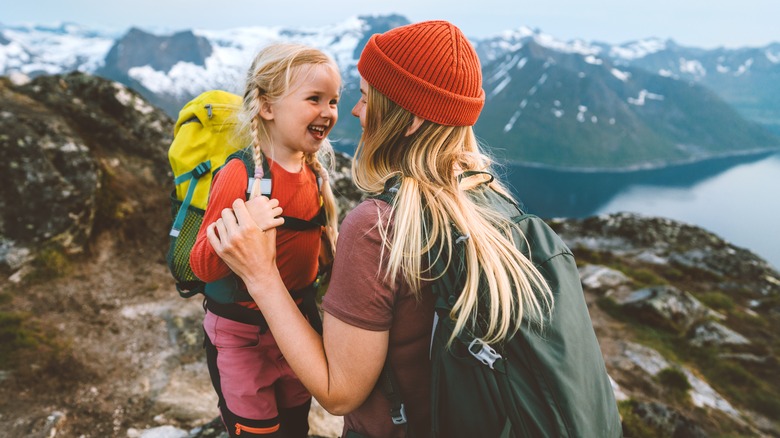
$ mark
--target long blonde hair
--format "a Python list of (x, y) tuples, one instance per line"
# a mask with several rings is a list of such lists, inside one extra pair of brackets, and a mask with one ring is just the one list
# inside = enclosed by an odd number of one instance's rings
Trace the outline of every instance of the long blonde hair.
[[(320, 50), (300, 44), (278, 43), (267, 46), (256, 55), (247, 74), (243, 103), (240, 115), (243, 131), (248, 133), (252, 141), (253, 155), (256, 169), (262, 169), (263, 154), (261, 146), (271, 144), (271, 137), (265, 121), (260, 115), (262, 100), (272, 103), (278, 102), (301, 81), (305, 81), (313, 66), (326, 66), (338, 72), (338, 67), (332, 59)], [(335, 162), (333, 149), (328, 139), (324, 139), (317, 154), (309, 153), (304, 154), (305, 164), (311, 166), (318, 174), (322, 181), (321, 188), (322, 199), (327, 219), (325, 230), (331, 249), (335, 253), (338, 225), (337, 205), (329, 180), (329, 170)]]
[[(393, 203), (394, 229), (392, 237), (379, 220), (379, 226), (389, 255), (385, 275), (392, 282), (400, 272), (419, 298), (422, 282), (432, 279), (431, 267), (441, 255), (438, 244), (453, 248), (453, 227), (468, 238), (465, 242), (466, 277), (465, 286), (450, 315), (456, 321), (455, 332), (479, 327), (482, 339), (489, 343), (504, 341), (519, 329), (524, 318), (541, 325), (553, 306), (552, 292), (541, 274), (530, 260), (515, 247), (510, 227), (517, 227), (495, 212), (472, 201), (467, 191), (470, 187), (458, 182), (458, 173), (462, 171), (486, 171), (492, 162), (480, 149), (471, 127), (450, 127), (424, 121), (415, 133), (407, 137), (405, 133), (414, 121), (414, 115), (393, 102), (369, 85), (365, 128), (353, 162), (353, 176), (357, 187), (368, 193), (379, 194), (389, 178), (400, 177), (400, 187)], [(511, 199), (509, 193), (496, 179), (488, 186)], [(480, 282), (488, 286), (480, 295)], [(447, 267), (453, 260), (446, 260)]]

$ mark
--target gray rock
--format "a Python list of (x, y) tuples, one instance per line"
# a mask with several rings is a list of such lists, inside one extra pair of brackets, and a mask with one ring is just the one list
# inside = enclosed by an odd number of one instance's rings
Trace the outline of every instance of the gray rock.
[(694, 328), (693, 334), (689, 342), (697, 347), (710, 346), (715, 346), (719, 347), (728, 346), (750, 345), (750, 341), (742, 335), (715, 321), (708, 321)]
[[(707, 383), (685, 367), (681, 366), (670, 361), (657, 351), (651, 348), (631, 342), (620, 342), (618, 346), (619, 350), (615, 354), (605, 358), (609, 367), (622, 375), (624, 379), (633, 381), (633, 387), (644, 386), (644, 394), (651, 393), (662, 393), (653, 378), (663, 370), (669, 368), (676, 368), (683, 372), (691, 386), (688, 393), (694, 406), (704, 408), (711, 408), (722, 412), (734, 419), (740, 418), (741, 413), (736, 409)], [(625, 388), (630, 385), (621, 385)]]
[(650, 287), (638, 290), (630, 294), (621, 304), (628, 311), (647, 323), (681, 332), (685, 332), (691, 327), (710, 315), (711, 310), (690, 294), (668, 285)]
[(638, 402), (633, 406), (632, 411), (644, 421), (644, 422), (660, 432), (658, 436), (666, 436), (674, 438), (705, 438), (708, 436), (703, 429), (694, 422), (669, 406), (654, 402)]
[(596, 291), (606, 291), (630, 283), (631, 280), (623, 273), (605, 266), (588, 264), (582, 267), (578, 268), (581, 281), (584, 288)]
[[(162, 185), (169, 175), (166, 155), (173, 123), (163, 112), (152, 107), (136, 93), (117, 83), (79, 73), (64, 76), (41, 76), (29, 82), (0, 79), (0, 94), (4, 107), (0, 119), (0, 153), (4, 158), (0, 163), (0, 266), (15, 270), (34, 258), (37, 251), (44, 246), (55, 246), (67, 253), (78, 253), (83, 251), (104, 208), (112, 202), (117, 206), (129, 198), (129, 192), (138, 181), (124, 176), (134, 175), (142, 179), (142, 183)], [(115, 181), (116, 186), (108, 187), (108, 181)]]
[(780, 295), (780, 274), (762, 258), (743, 248), (738, 247), (699, 227), (668, 219), (628, 213), (618, 213), (582, 219), (571, 219), (555, 221), (555, 229), (573, 251), (578, 247), (605, 252), (658, 265), (667, 261), (672, 266), (678, 266), (697, 278), (705, 276), (722, 283), (724, 288), (735, 290), (749, 290), (767, 296)]

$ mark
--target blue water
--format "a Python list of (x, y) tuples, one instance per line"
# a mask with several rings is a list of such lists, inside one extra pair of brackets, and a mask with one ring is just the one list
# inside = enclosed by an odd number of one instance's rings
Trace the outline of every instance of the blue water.
[(529, 211), (543, 217), (583, 217), (591, 215), (618, 212), (632, 212), (650, 216), (661, 216), (699, 226), (716, 234), (735, 245), (748, 249), (762, 257), (775, 267), (780, 267), (780, 158), (780, 154), (761, 154), (756, 156), (723, 158), (699, 163), (649, 171), (623, 172), (567, 172), (514, 165), (505, 167), (505, 179)]

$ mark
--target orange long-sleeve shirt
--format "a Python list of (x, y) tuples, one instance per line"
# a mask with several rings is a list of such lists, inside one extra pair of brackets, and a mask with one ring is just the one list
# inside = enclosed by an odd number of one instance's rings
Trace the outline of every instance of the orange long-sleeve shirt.
[[(190, 264), (195, 275), (205, 282), (214, 282), (232, 273), (226, 263), (217, 255), (206, 237), (206, 228), (220, 217), (222, 209), (231, 207), (235, 199), (246, 199), (248, 180), (246, 167), (241, 160), (235, 159), (228, 162), (214, 177), (203, 222), (190, 256)], [(288, 290), (298, 290), (310, 285), (316, 277), (322, 230), (317, 229), (298, 231), (290, 230), (282, 227), (277, 230), (277, 265), (284, 283)], [(307, 219), (313, 218), (320, 209), (318, 184), (314, 172), (306, 165), (300, 173), (290, 173), (269, 159), (269, 166), (273, 175), (271, 197), (278, 200), (285, 216)], [(256, 308), (254, 302), (240, 303), (248, 307)]]

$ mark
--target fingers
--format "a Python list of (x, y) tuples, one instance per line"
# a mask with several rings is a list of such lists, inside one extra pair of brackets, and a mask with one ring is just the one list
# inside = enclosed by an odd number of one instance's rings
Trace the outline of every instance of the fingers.
[(263, 195), (246, 202), (240, 199), (234, 201), (233, 206), (240, 225), (252, 223), (247, 221), (250, 217), (257, 226), (264, 230), (266, 230), (277, 227), (283, 224), (284, 220), (279, 217), (283, 211), (277, 199), (269, 199)]
[(209, 225), (206, 230), (207, 239), (214, 249), (219, 253), (221, 246), (222, 242), (217, 234), (216, 228), (218, 227), (216, 222)]
[(250, 224), (254, 221), (247, 208), (245, 202), (241, 199), (236, 199), (232, 205), (233, 209), (232, 211), (235, 215), (236, 220), (239, 225)]
[(283, 225), (284, 223), (284, 218), (280, 217), (276, 217), (276, 218), (270, 220), (270, 226), (267, 228), (274, 228), (274, 229)]
[(214, 231), (216, 232), (217, 238), (221, 241), (227, 238), (228, 234), (226, 229), (224, 225), (224, 221), (222, 219), (218, 219), (212, 226), (214, 227)]
[[(221, 211), (221, 219), (218, 219), (217, 223), (219, 226), (220, 221), (228, 235), (233, 234), (238, 230), (239, 224), (237, 217), (233, 210), (226, 208)], [(220, 236), (224, 236), (226, 234), (222, 234), (223, 230), (218, 226), (218, 231), (220, 232)]]

